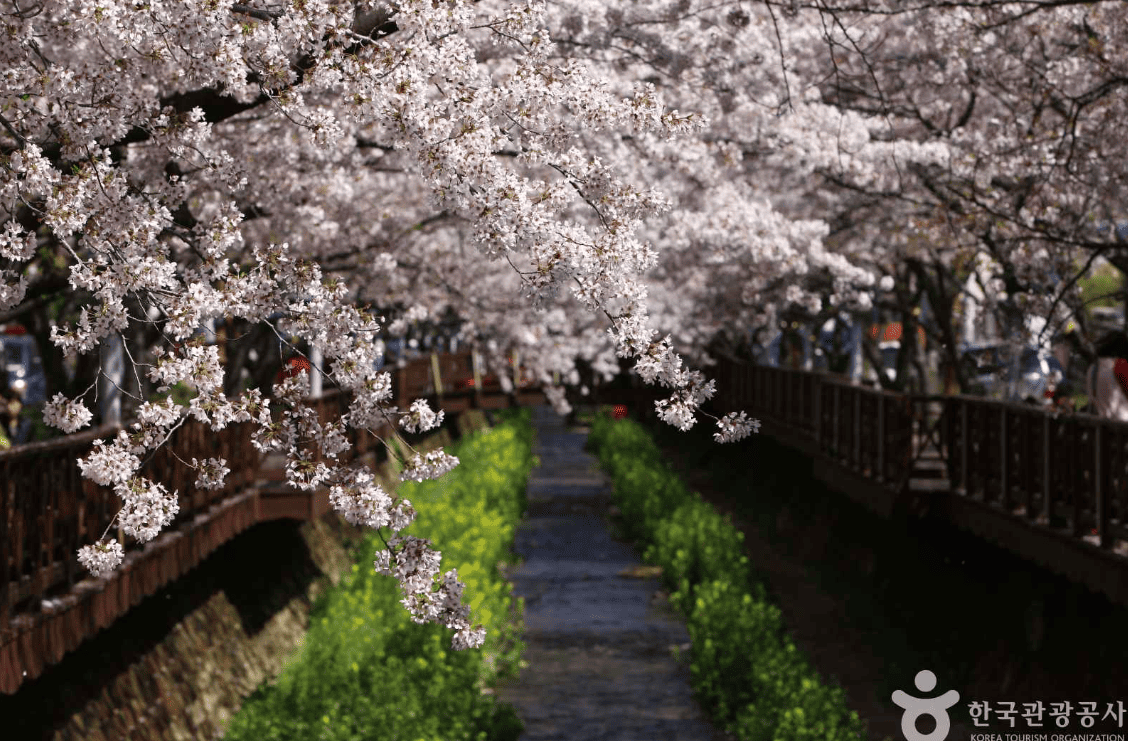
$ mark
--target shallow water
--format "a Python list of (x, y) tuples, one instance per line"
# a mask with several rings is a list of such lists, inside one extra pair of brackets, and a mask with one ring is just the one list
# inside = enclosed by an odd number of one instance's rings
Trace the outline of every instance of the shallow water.
[(526, 650), (519, 678), (497, 689), (499, 697), (514, 704), (526, 727), (520, 741), (649, 741), (672, 738), (681, 741), (721, 741), (726, 737), (712, 727), (693, 698), (685, 654), (690, 640), (680, 615), (669, 605), (656, 577), (646, 569), (630, 545), (614, 539), (608, 517), (612, 502), (611, 488), (593, 456), (584, 452), (585, 431), (567, 431), (562, 420), (548, 406), (533, 407), (533, 423), (537, 433), (535, 452), (542, 462), (529, 478), (527, 515), (516, 534), (516, 550), (524, 562), (508, 574), (517, 595), (525, 598)]

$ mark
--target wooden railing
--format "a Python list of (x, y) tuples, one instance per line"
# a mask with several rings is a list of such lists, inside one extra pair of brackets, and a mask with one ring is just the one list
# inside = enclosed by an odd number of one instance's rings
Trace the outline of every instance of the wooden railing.
[[(62, 599), (71, 613), (76, 592), (104, 591), (107, 581), (93, 579), (77, 561), (77, 549), (102, 537), (122, 504), (113, 490), (83, 478), (76, 461), (92, 452), (94, 440), (111, 440), (123, 428), (108, 426), (49, 441), (27, 444), (0, 451), (0, 679), (0, 691), (13, 693), (25, 674), (36, 677), (47, 663), (57, 661), (93, 630), (99, 629), (145, 596), (190, 568), (217, 546), (269, 513), (288, 510), (264, 508), (252, 488), (264, 458), (250, 441), (254, 423), (233, 424), (218, 432), (190, 417), (143, 465), (140, 474), (178, 493), (180, 512), (156, 540), (143, 545), (112, 531), (127, 546), (123, 572), (145, 563), (141, 576), (126, 583), (110, 595), (100, 595), (95, 618), (86, 615), (54, 629), (58, 635), (32, 634), (48, 605)], [(520, 398), (502, 396), (496, 383), (483, 382), (484, 368), (475, 373), (471, 354), (422, 356), (393, 371), (394, 405), (404, 410), (414, 398), (425, 397), (442, 409), (495, 408), (512, 404)], [(197, 489), (191, 459), (224, 457), (231, 471), (222, 490)], [(307, 402), (325, 423), (347, 410), (348, 396), (333, 390)], [(368, 432), (351, 429), (347, 460), (370, 451), (375, 440)], [(28, 638), (15, 651), (16, 638)], [(386, 427), (375, 432), (388, 435)], [(479, 384), (469, 383), (477, 375)]]
[(718, 386), (718, 403), (727, 410), (746, 410), (764, 420), (784, 426), (814, 442), (828, 458), (877, 481), (899, 486), (906, 477), (913, 454), (914, 412), (910, 398), (902, 394), (855, 385), (846, 380), (825, 374), (738, 363), (721, 359), (713, 370)]
[(0, 577), (0, 621), (6, 624), (14, 611), (28, 599), (41, 599), (48, 590), (61, 582), (73, 587), (80, 568), (74, 554), (81, 545), (96, 540), (110, 523), (117, 509), (111, 490), (82, 478), (76, 459), (89, 453), (94, 440), (112, 438), (120, 427), (103, 427), (56, 440), (29, 444), (0, 451), (0, 514)]
[(1079, 413), (1057, 413), (1046, 408), (966, 396), (907, 395), (859, 386), (830, 375), (747, 364), (724, 358), (711, 370), (719, 391), (712, 403), (718, 413), (743, 410), (762, 420), (766, 431), (812, 455), (817, 477), (884, 515), (901, 512), (913, 517), (929, 516), (973, 532), (1101, 592), (1120, 603), (1128, 604), (1128, 424)]
[(1116, 540), (1128, 541), (1128, 424), (1085, 414), (1056, 414), (1045, 408), (961, 395), (942, 396), (908, 395), (859, 386), (829, 375), (721, 360), (715, 371), (725, 408), (743, 409), (810, 439), (824, 455), (867, 478), (890, 485), (899, 494), (908, 485), (914, 466), (930, 444), (945, 466), (952, 493), (977, 500), (1035, 524), (1069, 532), (1075, 538), (1091, 538), (1103, 548), (1112, 549)]
[[(81, 476), (76, 460), (90, 453), (95, 439), (110, 440), (122, 429), (114, 425), (58, 439), (0, 450), (0, 512), (8, 514), (0, 519), (0, 618), (4, 622), (25, 603), (35, 604), (50, 592), (71, 588), (84, 573), (75, 554), (80, 546), (100, 539), (113, 520), (121, 504), (111, 487), (99, 486)], [(169, 492), (178, 491), (180, 510), (168, 528), (173, 530), (214, 504), (251, 484), (260, 457), (250, 442), (251, 423), (235, 424), (215, 433), (195, 419), (188, 419), (141, 468), (141, 475), (163, 484)], [(212, 490), (195, 488), (195, 472), (187, 462), (208, 457), (225, 457), (233, 469), (222, 489)], [(143, 545), (130, 540), (127, 548), (137, 550)]]
[(964, 396), (942, 397), (943, 415), (938, 425), (948, 472), (954, 491), (1020, 517), (1031, 524), (1067, 531), (1072, 537), (1087, 539), (1105, 550), (1113, 548), (1117, 540), (1128, 541), (1125, 517), (1128, 513), (1128, 424), (1085, 414), (1052, 414), (1041, 409)]

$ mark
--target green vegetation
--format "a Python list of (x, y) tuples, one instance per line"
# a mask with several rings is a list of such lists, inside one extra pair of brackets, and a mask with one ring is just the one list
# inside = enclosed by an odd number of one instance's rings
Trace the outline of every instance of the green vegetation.
[(1103, 263), (1090, 269), (1086, 275), (1077, 280), (1082, 290), (1082, 301), (1087, 310), (1097, 307), (1115, 307), (1123, 305), (1123, 299), (1118, 293), (1123, 290), (1124, 277), (1120, 270), (1107, 263)]
[(664, 579), (674, 591), (670, 600), (685, 614), (693, 645), (691, 667), (695, 692), (720, 727), (744, 741), (857, 741), (865, 738), (864, 725), (857, 714), (846, 707), (842, 689), (825, 685), (785, 632), (779, 608), (769, 602), (764, 585), (755, 580), (742, 546), (743, 534), (695, 493), (691, 494), (667, 464), (646, 428), (631, 420), (614, 421), (605, 411), (595, 419), (588, 443), (611, 476), (627, 532), (638, 542), (646, 561), (662, 567)]
[(401, 596), (393, 579), (375, 574), (371, 563), (377, 548), (384, 547), (375, 533), (365, 539), (350, 573), (312, 607), (310, 629), (301, 650), (292, 657), (277, 682), (257, 689), (233, 720), (225, 737), (230, 740), (330, 739), (344, 741), (512, 741), (523, 729), (512, 708), (482, 691), (500, 678), (514, 675), (523, 649), (521, 627), (522, 600), (515, 600), (497, 566), (514, 559), (511, 550), (515, 528), (524, 509), (526, 479), (533, 466), (531, 412), (523, 409), (502, 412), (503, 422), (492, 429), (460, 441), (448, 451), (460, 459), (460, 466), (439, 481), (401, 483), (399, 491), (417, 508), (417, 520), (406, 532), (428, 537), (442, 553), (444, 570), (457, 567), (474, 620), (489, 630), (484, 648), (457, 652), (450, 648), (452, 632), (442, 626), (414, 624), (399, 602)]
[(20, 410), (20, 419), (27, 419), (31, 421), (31, 430), (26, 442), (39, 442), (54, 439), (65, 435), (62, 431), (54, 427), (48, 426), (43, 420), (43, 413), (44, 403), (33, 405), (24, 405)]
[(174, 402), (177, 406), (187, 407), (191, 401), (197, 395), (197, 391), (190, 388), (185, 382), (181, 381), (170, 387), (169, 391), (159, 392), (155, 392), (151, 394), (148, 400), (155, 403), (162, 402), (171, 395)]

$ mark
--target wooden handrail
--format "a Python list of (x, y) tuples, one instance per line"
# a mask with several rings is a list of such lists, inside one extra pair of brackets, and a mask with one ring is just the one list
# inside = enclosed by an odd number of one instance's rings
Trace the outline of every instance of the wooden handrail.
[[(282, 517), (317, 517), (329, 507), (325, 494), (278, 492), (253, 487), (263, 458), (251, 443), (252, 423), (235, 424), (216, 432), (194, 419), (186, 419), (166, 445), (155, 452), (142, 468), (142, 474), (178, 492), (180, 511), (170, 527), (147, 545), (128, 541), (123, 567), (107, 580), (90, 579), (77, 562), (77, 548), (101, 537), (121, 503), (111, 502), (112, 490), (82, 478), (76, 460), (89, 453), (95, 440), (115, 436), (123, 428), (112, 426), (0, 451), (0, 691), (11, 693), (81, 642), (145, 597), (197, 564), (222, 543), (263, 519)], [(444, 392), (444, 405), (459, 409), (475, 407), (496, 408), (497, 384), (468, 388), (474, 370), (469, 353), (438, 356), (440, 382), (436, 388), (430, 356), (394, 372), (396, 396), (391, 403), (402, 408), (413, 398)], [(185, 462), (192, 458), (225, 457), (233, 471), (222, 491), (195, 489), (195, 473)], [(334, 388), (306, 401), (324, 422), (347, 410), (348, 395)], [(344, 461), (365, 453), (373, 444), (368, 431), (349, 428), (351, 447), (342, 457)], [(507, 395), (509, 405), (529, 396), (524, 393)]]
[[(76, 460), (90, 454), (95, 440), (108, 440), (133, 423), (124, 425), (109, 425), (45, 441), (29, 443), (0, 450), (0, 628), (16, 613), (37, 606), (47, 595), (71, 588), (86, 575), (77, 560), (77, 549), (102, 537), (121, 505), (111, 487), (99, 486), (82, 477)], [(176, 430), (167, 445), (155, 451), (141, 469), (141, 475), (164, 485), (169, 492), (178, 491), (180, 511), (167, 530), (172, 531), (254, 483), (263, 457), (250, 441), (254, 423), (236, 423), (215, 432), (204, 423), (190, 417)], [(466, 381), (474, 377), (471, 352), (438, 355), (441, 391), (454, 399), (498, 392), (497, 383), (486, 389), (469, 389)], [(395, 372), (395, 405), (404, 408), (410, 399), (436, 394), (431, 356), (422, 356)], [(225, 486), (217, 491), (195, 488), (195, 472), (188, 464), (192, 458), (200, 458), (223, 457), (232, 469)], [(326, 422), (347, 410), (348, 395), (333, 387), (305, 402), (317, 410), (319, 420)], [(367, 453), (374, 444), (370, 434), (350, 428), (350, 457)], [(145, 545), (124, 538), (127, 553), (143, 550)]]
[(897, 494), (907, 489), (917, 463), (929, 449), (938, 454), (945, 465), (952, 495), (965, 496), (1020, 518), (1032, 526), (1048, 527), (1111, 550), (1117, 540), (1128, 541), (1128, 423), (1081, 413), (1061, 414), (1043, 407), (964, 395), (907, 394), (861, 386), (831, 374), (756, 365), (722, 357), (715, 368), (719, 389), (716, 401), (727, 410), (744, 409), (808, 439), (825, 455), (862, 476), (889, 485)]

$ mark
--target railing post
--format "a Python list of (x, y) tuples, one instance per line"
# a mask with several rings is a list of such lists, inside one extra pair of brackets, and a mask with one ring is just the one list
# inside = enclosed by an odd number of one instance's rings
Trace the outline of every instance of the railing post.
[(968, 428), (968, 405), (966, 399), (960, 399), (961, 413), (961, 484), (963, 492), (965, 496), (970, 496), (969, 483), (969, 456), (970, 452)]
[(759, 368), (757, 384), (757, 397), (760, 406), (765, 417), (770, 417), (770, 387), (770, 368)]
[(1095, 522), (1098, 535), (1099, 546), (1103, 549), (1111, 547), (1113, 540), (1110, 536), (1109, 530), (1107, 497), (1104, 485), (1104, 480), (1102, 464), (1105, 458), (1102, 454), (1102, 444), (1103, 440), (1102, 425), (1098, 424), (1095, 429), (1094, 440), (1095, 457), (1094, 464)]
[(794, 415), (793, 408), (794, 404), (792, 384), (792, 379), (787, 371), (782, 371), (781, 378), (783, 393), (784, 405), (782, 410), (781, 419), (788, 423), (793, 423)]
[(791, 406), (790, 388), (788, 384), (788, 376), (786, 370), (781, 369), (778, 373), (781, 393), (781, 406), (779, 414), (779, 418), (784, 421), (787, 421), (789, 417)]
[(755, 388), (755, 396), (757, 404), (764, 416), (767, 416), (767, 405), (765, 401), (767, 397), (767, 371), (763, 368), (758, 368), (756, 373)]
[(811, 410), (811, 402), (809, 396), (809, 376), (803, 375), (798, 377), (799, 394), (801, 427), (806, 432), (807, 424)]
[(1008, 471), (1008, 464), (1007, 455), (1008, 451), (1007, 428), (1007, 408), (1003, 407), (1001, 413), (1000, 447), (1001, 451), (1000, 488), (1000, 505), (1009, 511), (1009, 496), (1007, 475)]
[(807, 401), (807, 418), (807, 433), (809, 438), (814, 438), (814, 427), (816, 426), (815, 411), (817, 407), (815, 400), (818, 376), (813, 373), (807, 377), (806, 385), (807, 389), (806, 397)]
[(789, 408), (789, 416), (791, 424), (795, 427), (801, 429), (802, 425), (802, 409), (803, 405), (802, 392), (802, 378), (798, 371), (792, 371), (789, 380), (789, 392), (791, 396), (791, 402)]
[[(1083, 500), (1082, 493), (1085, 487), (1078, 485), (1080, 477), (1076, 476), (1072, 477), (1070, 494), (1073, 502), (1073, 507), (1071, 531), (1073, 538), (1079, 538), (1083, 533), (1082, 519), (1081, 516), (1083, 508)], [(1094, 423), (1091, 438), (1095, 437), (1095, 430), (1100, 425)], [(1074, 462), (1078, 457), (1074, 455)], [(1073, 440), (1075, 445), (1077, 440)]]
[[(1049, 415), (1045, 415), (1043, 426), (1043, 491), (1042, 514), (1046, 525), (1049, 526), (1051, 519), (1051, 492), (1052, 494), (1050, 455), (1051, 445), (1050, 422)], [(1031, 518), (1036, 517), (1031, 508), (1028, 514)]]
[(840, 407), (840, 386), (836, 383), (834, 387), (833, 412), (833, 423), (834, 427), (833, 432), (833, 448), (835, 458), (840, 458), (840, 433), (839, 429)]
[(821, 377), (816, 377), (813, 382), (814, 402), (814, 436), (817, 444), (821, 452), (822, 438), (822, 393), (823, 385)]
[(805, 378), (801, 375), (796, 375), (793, 382), (795, 397), (795, 406), (793, 413), (795, 416), (795, 428), (801, 432), (804, 428), (804, 422), (807, 409), (807, 402), (805, 396)]
[(772, 373), (774, 393), (773, 398), (773, 417), (778, 420), (785, 416), (784, 409), (785, 398), (784, 393), (782, 369), (776, 368)]
[(733, 405), (732, 411), (737, 411), (747, 404), (748, 396), (748, 384), (750, 377), (749, 367), (743, 363), (737, 364), (734, 362), (731, 367), (732, 396), (731, 401)]
[(877, 463), (876, 480), (884, 482), (886, 477), (885, 456), (885, 413), (884, 394), (879, 391), (877, 401)]
[(861, 413), (861, 399), (862, 395), (858, 389), (853, 389), (855, 402), (854, 407), (854, 435), (853, 458), (853, 467), (857, 470), (861, 470), (860, 449), (861, 427), (860, 423)]
[(433, 352), (431, 354), (431, 364), (432, 380), (435, 392), (440, 402), (442, 401), (443, 391), (440, 370), (438, 354)]
[(770, 405), (768, 410), (771, 418), (776, 418), (781, 401), (779, 393), (778, 374), (778, 369), (773, 368), (768, 371), (764, 384), (766, 390), (769, 390)]
[(790, 422), (795, 419), (792, 410), (792, 405), (794, 401), (791, 396), (791, 374), (787, 372), (792, 369), (779, 372), (779, 380), (783, 385), (783, 408), (779, 417), (786, 422)]
[(775, 369), (770, 367), (765, 367), (762, 371), (762, 377), (760, 383), (762, 392), (760, 398), (764, 400), (763, 404), (765, 416), (771, 418), (775, 418), (776, 407), (778, 403), (778, 399)]
[(759, 395), (759, 387), (760, 371), (756, 366), (750, 364), (747, 368), (745, 384), (745, 388), (747, 393), (746, 402), (750, 404), (755, 409), (758, 401), (761, 397)]

